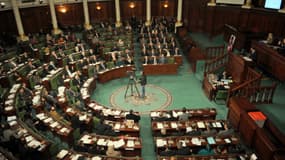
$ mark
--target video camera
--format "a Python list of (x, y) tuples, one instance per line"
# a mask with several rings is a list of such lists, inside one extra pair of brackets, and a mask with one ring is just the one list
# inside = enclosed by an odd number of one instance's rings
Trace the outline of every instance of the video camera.
[(131, 70), (126, 71), (126, 73), (129, 77), (129, 79), (134, 80), (136, 77), (136, 73), (135, 75), (136, 68), (132, 67), (134, 68), (131, 68)]

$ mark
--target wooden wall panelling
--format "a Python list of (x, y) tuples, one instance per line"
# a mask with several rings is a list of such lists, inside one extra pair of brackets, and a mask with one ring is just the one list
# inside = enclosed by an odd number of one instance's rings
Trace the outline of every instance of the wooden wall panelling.
[(229, 57), (229, 61), (227, 66), (226, 67), (226, 71), (231, 74), (232, 77), (234, 82), (238, 84), (242, 82), (243, 82), (245, 74), (245, 62), (242, 57), (241, 57), (238, 55), (230, 53)]
[[(232, 7), (233, 8), (225, 7), (222, 6), (216, 9), (216, 13), (214, 17), (214, 33), (216, 33), (218, 34), (223, 32), (224, 26), (226, 24), (228, 24), (234, 26), (239, 26), (238, 22), (240, 9)], [(231, 14), (228, 14), (229, 13)]]
[(273, 158), (273, 155), (276, 150), (276, 146), (272, 143), (265, 130), (261, 128), (257, 128), (256, 130), (256, 134), (254, 138), (253, 145), (255, 149), (255, 150), (259, 156), (261, 160), (268, 160)]
[(18, 35), (18, 31), (17, 30), (15, 18), (12, 10), (8, 10), (6, 11), (1, 11), (0, 18), (1, 23), (0, 28), (0, 32), (3, 33), (13, 33)]
[[(140, 19), (143, 18), (143, 20), (146, 16), (146, 3), (145, 1), (137, 0), (121, 0), (120, 2), (121, 16), (123, 20), (127, 20), (131, 18), (133, 16), (134, 16)], [(131, 8), (129, 7), (130, 3), (134, 3), (135, 4), (135, 8)]]
[[(90, 22), (93, 23), (104, 21), (108, 21), (115, 22), (115, 5), (114, 1), (102, 1), (100, 2), (89, 2), (88, 4), (89, 10)], [(99, 10), (97, 10), (96, 7), (98, 5), (102, 8)]]
[[(174, 17), (178, 16), (177, 15), (177, 5), (178, 1), (176, 0), (161, 0), (157, 1), (152, 1), (158, 3), (157, 7), (159, 8), (155, 8), (152, 10), (157, 10), (158, 12), (157, 16)], [(165, 3), (168, 3), (168, 7), (166, 9), (164, 6)]]
[[(61, 27), (66, 27), (72, 25), (82, 25), (84, 24), (84, 20), (83, 5), (82, 3), (74, 3), (76, 4), (71, 4), (57, 5), (55, 6), (56, 10), (57, 20), (60, 28)], [(62, 7), (64, 7), (66, 8), (66, 12), (64, 13), (61, 12)]]
[(241, 115), (240, 120), (239, 131), (243, 139), (245, 144), (249, 146), (252, 146), (253, 141), (257, 127), (256, 123), (252, 120), (248, 114), (249, 113), (243, 112)]
[(214, 29), (215, 28), (213, 28), (215, 24), (214, 20), (214, 16), (216, 8), (214, 7), (207, 7), (206, 11), (205, 20), (204, 27), (204, 31), (211, 35), (213, 35)]
[[(195, 0), (191, 1), (183, 1), (183, 11), (185, 6), (186, 9), (188, 6), (189, 9), (187, 17), (188, 19), (188, 29), (195, 32), (199, 32), (204, 31), (206, 27), (204, 26), (206, 25), (205, 22), (207, 21), (205, 21), (208, 17), (206, 16), (210, 16), (212, 15), (207, 15), (207, 0)], [(212, 7), (211, 7), (212, 9), (214, 8)], [(185, 16), (184, 14), (183, 17)], [(187, 4), (187, 7), (186, 6)]]
[(183, 9), (182, 14), (182, 19), (184, 27), (189, 28), (189, 21), (188, 20), (190, 7), (189, 9), (189, 1), (183, 1), (183, 4), (182, 7), (183, 5), (182, 9), (183, 7), (182, 11)]
[(251, 10), (242, 10), (239, 12), (238, 27), (239, 28), (243, 30), (243, 27), (245, 31), (246, 30), (248, 26), (248, 23), (247, 22), (249, 17), (250, 11)]
[(20, 11), (22, 22), (24, 28), (25, 34), (32, 33), (36, 33), (43, 29), (43, 31), (50, 31), (51, 27), (51, 21), (50, 12), (48, 6), (42, 6), (42, 7), (24, 8), (20, 9)]

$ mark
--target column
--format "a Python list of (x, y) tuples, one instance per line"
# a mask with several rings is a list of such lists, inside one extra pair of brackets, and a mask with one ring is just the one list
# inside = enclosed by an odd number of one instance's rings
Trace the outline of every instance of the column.
[(92, 26), (90, 24), (89, 14), (88, 5), (88, 0), (83, 0), (83, 8), (84, 12), (85, 24), (84, 25), (86, 30), (88, 30), (92, 29)]
[(27, 38), (29, 37), (25, 36), (23, 27), (19, 11), (18, 5), (16, 0), (11, 0), (12, 8), (13, 6), (13, 11), (16, 23), (19, 36), (19, 40), (22, 41), (26, 41), (29, 39)]
[(115, 0), (115, 4), (116, 14), (116, 25), (115, 23), (116, 27), (120, 27), (122, 25), (121, 21), (120, 12), (120, 4), (119, 0)]
[(245, 6), (244, 4), (242, 7), (242, 8), (249, 9), (251, 8), (251, 2), (253, 1), (249, 0), (246, 0)]
[(177, 27), (179, 27), (183, 25), (182, 22), (182, 4), (183, 0), (178, 0), (178, 4), (177, 15), (177, 21), (175, 25)]
[(209, 6), (216, 6), (216, 4), (215, 0), (210, 0), (210, 2), (206, 4)]
[(146, 0), (146, 20), (145, 25), (147, 26), (151, 25), (151, 0)]
[(53, 29), (53, 34), (60, 34), (61, 32), (60, 28), (59, 30), (58, 27), (56, 15), (54, 4), (54, 0), (49, 0), (50, 9), (52, 21)]

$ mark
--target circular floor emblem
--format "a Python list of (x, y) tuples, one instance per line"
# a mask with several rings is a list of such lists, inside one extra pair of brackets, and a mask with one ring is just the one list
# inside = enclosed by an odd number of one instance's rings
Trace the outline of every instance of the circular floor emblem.
[[(122, 87), (114, 91), (110, 98), (110, 103), (113, 107), (125, 110), (129, 110), (132, 109), (135, 111), (142, 113), (148, 113), (153, 110), (157, 110), (164, 109), (172, 103), (172, 97), (168, 91), (160, 87), (150, 84), (149, 84), (145, 86), (146, 94), (145, 98), (141, 98), (138, 94), (135, 87), (133, 87), (133, 91), (132, 93), (130, 85), (128, 89), (127, 90), (127, 86)], [(140, 85), (136, 86), (138, 87), (139, 93), (141, 93), (141, 87)]]

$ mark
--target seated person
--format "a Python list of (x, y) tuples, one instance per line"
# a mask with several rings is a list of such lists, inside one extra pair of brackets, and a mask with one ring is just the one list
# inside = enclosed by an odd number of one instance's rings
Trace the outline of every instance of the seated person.
[(183, 113), (182, 114), (178, 116), (179, 121), (185, 121), (189, 120), (189, 115), (186, 111), (186, 110), (185, 106), (182, 110)]
[(117, 46), (120, 47), (124, 46), (124, 41), (121, 39), (119, 39), (117, 43)]
[(218, 81), (221, 81), (223, 79), (228, 79), (229, 77), (228, 73), (225, 71), (222, 72), (222, 73), (218, 75)]
[(200, 136), (201, 135), (201, 131), (197, 129), (197, 127), (196, 123), (192, 123), (191, 126), (186, 128), (186, 132), (185, 135), (192, 136)]
[(188, 146), (186, 146), (185, 142), (179, 141), (177, 144), (177, 148), (176, 155), (190, 155), (191, 154), (190, 150)]
[(172, 156), (176, 155), (176, 151), (174, 150), (172, 150), (167, 147), (166, 146), (165, 150), (160, 152), (160, 156)]
[(114, 145), (110, 145), (109, 147), (108, 145), (108, 148), (106, 152), (106, 155), (109, 156), (114, 157), (121, 156), (121, 152), (119, 151), (115, 151), (114, 149)]
[(274, 38), (273, 37), (273, 33), (268, 33), (267, 40), (266, 38), (267, 44), (271, 44), (269, 45), (273, 44)]
[(133, 110), (131, 110), (130, 109), (129, 114), (126, 115), (126, 119), (130, 120), (134, 120), (135, 124), (136, 123), (140, 120), (140, 116), (133, 113)]
[(285, 55), (285, 38), (283, 38), (282, 41), (279, 41), (278, 44), (280, 47), (278, 50), (280, 54)]
[(225, 123), (224, 126), (224, 130), (219, 131), (217, 135), (217, 136), (222, 137), (226, 137), (230, 135), (234, 134), (234, 129), (228, 126), (230, 125), (227, 123)]
[(94, 128), (94, 132), (99, 135), (103, 135), (114, 136), (117, 134), (113, 131), (112, 127), (106, 124), (105, 125), (102, 119), (101, 119), (99, 124), (97, 124)]
[(251, 47), (250, 49), (249, 58), (251, 58), (253, 62), (256, 62), (257, 58), (256, 51), (255, 49)]
[(210, 129), (210, 128), (207, 124), (207, 126), (206, 130), (205, 130), (201, 132), (201, 136), (207, 136), (207, 137), (216, 135), (217, 134), (217, 130), (215, 129)]
[(203, 148), (198, 151), (198, 154), (201, 155), (211, 155), (215, 154), (214, 150), (212, 149), (211, 148), (209, 144), (207, 144), (206, 148)]

